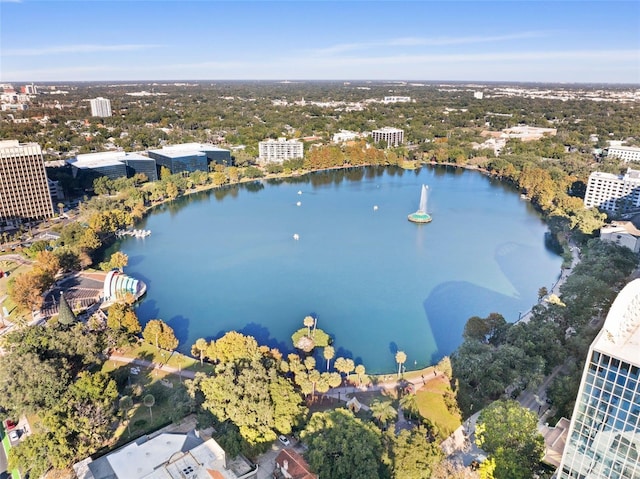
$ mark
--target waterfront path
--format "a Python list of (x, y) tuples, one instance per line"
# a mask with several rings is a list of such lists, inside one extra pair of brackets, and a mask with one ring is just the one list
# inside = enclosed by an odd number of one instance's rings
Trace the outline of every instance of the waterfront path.
[(117, 354), (111, 354), (108, 360), (110, 361), (124, 363), (142, 367), (180, 376), (184, 378), (191, 379), (195, 378), (195, 372), (188, 370), (183, 370), (170, 366), (141, 359), (124, 356)]
[[(580, 261), (580, 251), (576, 244), (571, 239), (569, 242), (569, 246), (572, 256), (572, 261), (570, 267), (562, 269), (559, 277), (544, 297), (540, 299), (539, 303), (543, 303), (549, 299), (551, 295), (560, 296), (560, 287), (565, 283), (567, 278), (572, 274), (574, 268)], [(532, 308), (521, 316), (518, 321), (528, 322), (533, 317), (533, 308)]]

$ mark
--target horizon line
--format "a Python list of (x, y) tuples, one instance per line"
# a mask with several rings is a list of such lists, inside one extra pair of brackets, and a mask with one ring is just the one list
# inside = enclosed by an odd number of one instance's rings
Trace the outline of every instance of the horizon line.
[(598, 81), (581, 81), (539, 80), (446, 80), (394, 79), (350, 79), (346, 78), (342, 79), (299, 79), (291, 78), (269, 79), (251, 79), (247, 78), (227, 79), (182, 79), (178, 78), (172, 79), (136, 79), (78, 80), (7, 80), (0, 78), (0, 83), (44, 83), (48, 84), (71, 83), (152, 83), (162, 82), (164, 83), (189, 82), (264, 82), (287, 83), (322, 82), (352, 82), (385, 83), (429, 83), (433, 84), (452, 83), (474, 83), (479, 85), (500, 83), (511, 84), (527, 83), (536, 84), (579, 85), (623, 85), (636, 86), (640, 87), (640, 82)]

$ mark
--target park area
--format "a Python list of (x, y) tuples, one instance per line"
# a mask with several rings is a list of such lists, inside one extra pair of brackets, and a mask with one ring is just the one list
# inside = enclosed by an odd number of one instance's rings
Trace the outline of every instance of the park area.
[[(116, 431), (110, 448), (117, 447), (145, 434), (150, 433), (173, 422), (178, 421), (193, 411), (193, 404), (184, 387), (184, 381), (197, 372), (212, 372), (213, 368), (210, 364), (201, 365), (199, 361), (178, 353), (165, 351), (145, 343), (141, 343), (135, 346), (115, 350), (110, 359), (104, 363), (102, 370), (111, 373), (118, 383), (118, 389), (122, 391), (126, 399), (121, 398), (119, 404), (119, 413), (121, 418), (125, 419)], [(132, 362), (124, 362), (125, 358)]]

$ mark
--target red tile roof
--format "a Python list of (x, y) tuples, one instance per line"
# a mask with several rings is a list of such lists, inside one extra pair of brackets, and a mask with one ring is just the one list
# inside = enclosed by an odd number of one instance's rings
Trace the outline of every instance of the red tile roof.
[(276, 463), (281, 470), (285, 469), (285, 460), (287, 464), (286, 470), (292, 479), (318, 479), (318, 476), (312, 473), (308, 465), (302, 456), (293, 450), (291, 449), (283, 449), (276, 458)]

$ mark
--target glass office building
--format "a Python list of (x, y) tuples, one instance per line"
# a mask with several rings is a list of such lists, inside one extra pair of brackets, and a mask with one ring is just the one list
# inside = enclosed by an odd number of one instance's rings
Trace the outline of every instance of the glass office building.
[(186, 172), (190, 173), (196, 171), (208, 171), (209, 165), (212, 163), (228, 166), (232, 164), (232, 159), (230, 154), (230, 150), (222, 149), (210, 144), (194, 143), (184, 143), (186, 144), (169, 145), (165, 145), (162, 149), (148, 150), (149, 157), (155, 159), (158, 165), (168, 168), (172, 174)]
[(142, 173), (146, 175), (149, 181), (157, 181), (156, 163), (154, 159), (135, 153), (113, 151), (107, 152), (80, 154), (66, 162), (73, 167), (73, 173), (76, 177), (80, 172), (91, 175), (95, 177), (104, 176), (114, 179), (125, 177), (130, 177), (137, 173)]
[(600, 333), (591, 344), (572, 418), (566, 445), (558, 472), (558, 479), (640, 479), (640, 390), (639, 386), (640, 348), (640, 279), (636, 279), (625, 287), (619, 294), (612, 306)]

